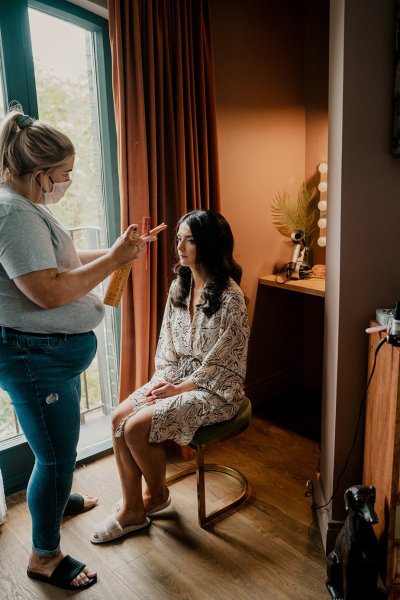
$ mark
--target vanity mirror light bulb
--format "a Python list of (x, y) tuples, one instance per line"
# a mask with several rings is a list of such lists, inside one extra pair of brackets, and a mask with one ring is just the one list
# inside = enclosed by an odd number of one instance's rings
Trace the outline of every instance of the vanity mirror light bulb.
[(321, 163), (320, 163), (318, 167), (318, 171), (321, 173), (327, 173), (328, 169), (328, 167), (327, 163), (323, 163), (325, 162)]
[(325, 247), (326, 245), (326, 236), (322, 236), (318, 238), (317, 243), (320, 247)]
[(321, 230), (322, 229), (326, 228), (327, 221), (326, 218), (322, 218), (321, 219), (320, 218), (318, 222), (318, 226)]
[(318, 185), (318, 190), (321, 192), (326, 192), (327, 190), (327, 182), (323, 181), (321, 181)]
[(321, 211), (326, 211), (327, 209), (327, 201), (325, 200), (320, 200), (318, 204), (318, 209)]

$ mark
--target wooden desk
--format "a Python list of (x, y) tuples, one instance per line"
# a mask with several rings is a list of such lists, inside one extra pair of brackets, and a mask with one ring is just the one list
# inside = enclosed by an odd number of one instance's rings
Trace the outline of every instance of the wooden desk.
[(290, 419), (295, 420), (296, 411), (307, 410), (315, 415), (321, 411), (322, 381), (325, 279), (291, 280), (283, 284), (276, 283), (275, 275), (267, 275), (260, 278), (250, 341), (246, 390), (254, 405), (261, 405), (267, 417), (280, 411)]
[(283, 284), (277, 283), (275, 275), (268, 275), (260, 278), (259, 280), (259, 284), (288, 290), (301, 293), (323, 297), (325, 296), (325, 279), (319, 279), (315, 278), (298, 280), (290, 280)]

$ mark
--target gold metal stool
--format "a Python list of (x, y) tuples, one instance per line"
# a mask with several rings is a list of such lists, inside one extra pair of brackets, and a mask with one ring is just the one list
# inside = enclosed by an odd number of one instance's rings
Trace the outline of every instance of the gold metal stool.
[[(199, 428), (189, 446), (196, 451), (196, 463), (168, 477), (166, 481), (167, 487), (187, 476), (197, 473), (198, 520), (201, 527), (203, 528), (220, 516), (236, 507), (247, 498), (249, 491), (249, 485), (247, 480), (237, 469), (218, 464), (204, 464), (204, 453), (206, 448), (234, 437), (244, 431), (249, 424), (251, 416), (251, 404), (249, 398), (243, 397), (238, 413), (231, 420)], [(240, 483), (240, 492), (222, 507), (206, 514), (205, 485), (205, 471), (217, 472), (231, 477)]]

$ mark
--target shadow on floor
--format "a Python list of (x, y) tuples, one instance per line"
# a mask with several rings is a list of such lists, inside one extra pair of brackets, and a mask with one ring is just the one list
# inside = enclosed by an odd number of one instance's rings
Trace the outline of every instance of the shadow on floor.
[(321, 439), (321, 407), (322, 401), (320, 392), (304, 389), (290, 391), (266, 402), (253, 407), (253, 413), (261, 417), (265, 418), (278, 425), (286, 428), (315, 441), (320, 443)]

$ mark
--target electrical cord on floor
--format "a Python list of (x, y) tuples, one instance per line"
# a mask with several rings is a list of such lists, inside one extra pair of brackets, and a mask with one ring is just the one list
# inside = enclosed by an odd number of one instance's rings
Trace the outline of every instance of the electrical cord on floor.
[(378, 353), (384, 343), (388, 341), (388, 339), (385, 335), (380, 341), (375, 350), (374, 356), (374, 360), (372, 368), (367, 384), (364, 396), (360, 406), (356, 427), (352, 444), (348, 453), (343, 467), (337, 478), (335, 487), (329, 500), (325, 504), (319, 505), (315, 505), (313, 490), (311, 494), (313, 499), (311, 507), (314, 510), (318, 510), (327, 507), (331, 502), (337, 493), (340, 481), (348, 466), (350, 458), (356, 444), (357, 439), (362, 416), (367, 398), (367, 393), (375, 371)]

